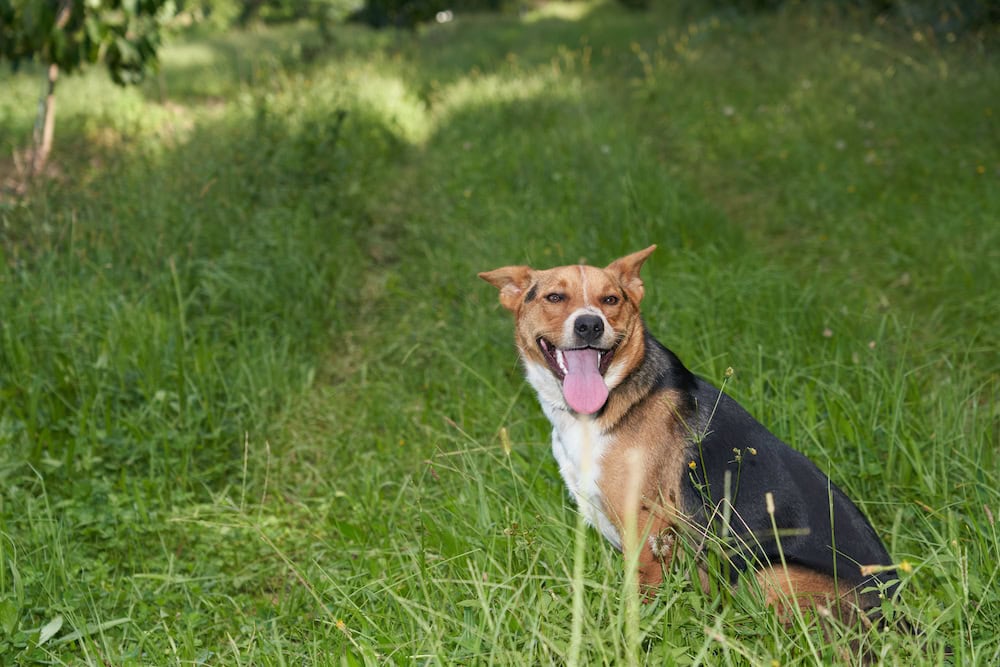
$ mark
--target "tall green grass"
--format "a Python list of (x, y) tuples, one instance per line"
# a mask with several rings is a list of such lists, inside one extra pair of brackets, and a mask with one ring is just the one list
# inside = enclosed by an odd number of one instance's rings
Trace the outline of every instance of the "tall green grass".
[[(828, 634), (806, 618), (785, 629), (746, 586), (703, 596), (686, 566), (675, 567), (658, 599), (636, 611), (624, 584), (622, 559), (590, 529), (582, 531), (548, 451), (548, 426), (520, 376), (508, 319), (476, 272), (507, 264), (603, 263), (654, 242), (661, 246), (644, 269), (646, 322), (693, 370), (718, 383), (734, 367), (727, 389), (774, 432), (812, 457), (866, 511), (904, 571), (902, 598), (885, 609), (915, 621), (923, 634), (866, 633), (871, 654), (885, 663), (938, 664), (947, 645), (956, 664), (989, 664), (998, 658), (997, 357), (998, 214), (995, 59), (970, 40), (939, 46), (882, 28), (794, 8), (757, 18), (628, 13), (612, 5), (575, 3), (517, 17), (467, 17), (408, 36), (343, 28), (327, 53), (305, 28), (200, 37), (167, 48), (161, 77), (139, 90), (115, 91), (96, 72), (62, 83), (56, 177), (28, 201), (0, 203), (0, 480), (0, 657), (6, 662), (142, 664), (521, 663), (809, 664), (850, 661), (851, 629)], [(4, 77), (0, 143), (13, 147), (30, 127), (35, 83), (28, 73)]]

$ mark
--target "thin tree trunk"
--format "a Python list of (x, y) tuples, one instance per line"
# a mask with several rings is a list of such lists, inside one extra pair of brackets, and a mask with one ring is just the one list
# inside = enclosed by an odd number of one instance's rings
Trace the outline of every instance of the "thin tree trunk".
[(55, 87), (59, 71), (58, 65), (53, 63), (49, 65), (47, 73), (47, 91), (43, 105), (41, 122), (36, 128), (31, 163), (31, 176), (38, 175), (44, 171), (53, 143), (56, 105), (55, 94)]
[[(41, 117), (36, 126), (33, 138), (33, 145), (28, 175), (29, 179), (43, 172), (47, 162), (53, 143), (55, 118), (55, 88), (59, 73), (59, 67), (55, 62), (48, 65), (46, 94), (40, 110)], [(63, 30), (68, 23), (72, 13), (72, 0), (62, 0), (54, 26), (58, 30)]]

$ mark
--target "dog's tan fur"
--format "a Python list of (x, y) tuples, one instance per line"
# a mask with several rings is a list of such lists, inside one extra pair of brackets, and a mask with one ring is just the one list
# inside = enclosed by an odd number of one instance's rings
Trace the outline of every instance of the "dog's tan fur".
[[(644, 291), (638, 269), (656, 247), (651, 247), (617, 260), (603, 269), (584, 265), (566, 266), (537, 271), (525, 266), (507, 267), (479, 274), (482, 278), (500, 289), (500, 303), (515, 314), (517, 345), (523, 357), (539, 364), (546, 364), (535, 342), (540, 335), (560, 346), (572, 344), (563, 340), (564, 322), (569, 315), (585, 305), (599, 308), (615, 332), (618, 343), (612, 364), (616, 376), (626, 377), (642, 360), (644, 348), (639, 310)], [(676, 531), (678, 487), (685, 462), (682, 458), (685, 426), (676, 420), (675, 396), (668, 391), (644, 402), (639, 391), (613, 391), (605, 409), (597, 420), (600, 430), (611, 439), (601, 463), (603, 471), (599, 484), (606, 514), (624, 535), (626, 517), (635, 516), (637, 529), (644, 535), (659, 536)], [(655, 588), (661, 582), (665, 564), (669, 563), (672, 553), (655, 555), (648, 539), (643, 539), (639, 555), (639, 578), (643, 588)], [(628, 480), (641, 479), (639, 507), (627, 507)], [(565, 294), (568, 298), (554, 305), (546, 301), (543, 296), (551, 293)], [(601, 302), (606, 296), (618, 296), (619, 302), (609, 305)], [(529, 289), (536, 290), (536, 296), (525, 303), (525, 292)], [(633, 460), (639, 461), (639, 471), (631, 468)], [(637, 450), (640, 456), (633, 458), (630, 453)]]

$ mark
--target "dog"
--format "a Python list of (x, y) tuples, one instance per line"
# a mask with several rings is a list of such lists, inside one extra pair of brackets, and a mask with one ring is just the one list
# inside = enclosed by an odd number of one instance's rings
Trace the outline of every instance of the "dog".
[[(653, 245), (600, 268), (581, 264), (538, 270), (525, 266), (509, 266), (477, 275), (499, 289), (500, 304), (515, 315), (515, 339), (527, 378), (552, 426), (552, 448), (562, 477), (587, 521), (625, 555), (637, 557), (638, 582), (647, 595), (655, 593), (683, 538), (693, 537), (702, 588), (708, 588), (706, 545), (714, 544), (725, 557), (731, 585), (749, 573), (782, 619), (789, 623), (795, 610), (810, 607), (835, 611), (840, 620), (877, 617), (881, 595), (894, 595), (898, 584), (887, 550), (862, 512), (813, 462), (778, 439), (729, 396), (694, 374), (648, 331), (639, 310), (645, 292), (639, 269), (657, 246)], [(629, 545), (624, 538), (630, 524), (636, 537)]]

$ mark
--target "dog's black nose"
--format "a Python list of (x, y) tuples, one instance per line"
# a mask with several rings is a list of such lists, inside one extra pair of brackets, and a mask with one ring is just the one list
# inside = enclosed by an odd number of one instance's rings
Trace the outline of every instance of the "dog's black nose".
[(598, 340), (602, 335), (604, 331), (604, 324), (601, 317), (594, 315), (581, 315), (574, 321), (574, 330), (578, 337), (584, 342), (589, 344)]

